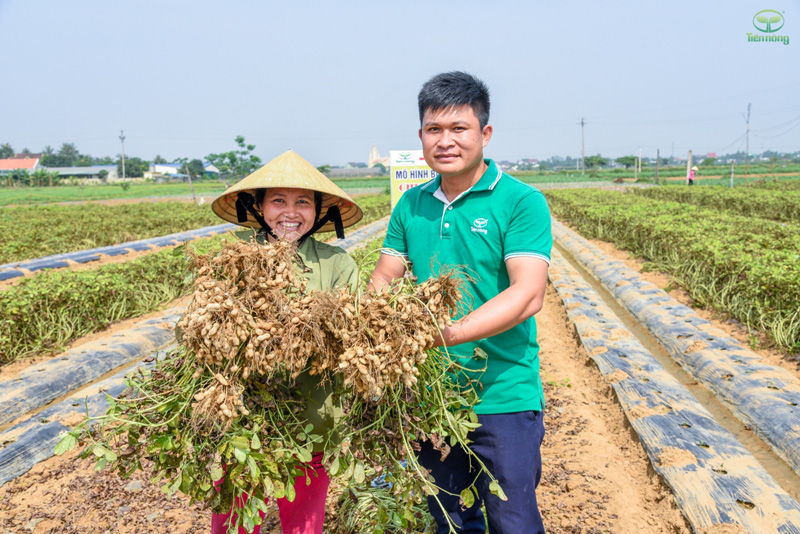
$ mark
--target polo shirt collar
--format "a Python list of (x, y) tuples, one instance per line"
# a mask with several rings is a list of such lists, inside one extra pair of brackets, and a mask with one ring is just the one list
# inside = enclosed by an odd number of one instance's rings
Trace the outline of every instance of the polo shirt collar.
[(492, 190), (496, 185), (502, 176), (502, 171), (500, 170), (492, 159), (485, 159), (484, 161), (487, 166), (487, 168), (479, 180), (469, 191), (481, 191)]
[[(503, 174), (492, 159), (486, 158), (483, 162), (488, 166), (477, 183), (467, 190), (462, 195), (472, 191), (481, 191), (492, 190), (499, 181)], [(421, 188), (430, 194), (435, 194), (441, 187), (441, 175), (438, 174), (436, 178), (421, 186)]]

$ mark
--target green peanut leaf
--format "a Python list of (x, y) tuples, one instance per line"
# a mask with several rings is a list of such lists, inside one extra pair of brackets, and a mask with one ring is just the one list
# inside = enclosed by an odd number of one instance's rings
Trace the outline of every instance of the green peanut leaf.
[(210, 475), (212, 480), (216, 481), (222, 479), (224, 475), (224, 472), (220, 464), (212, 464), (210, 468)]
[(355, 465), (353, 477), (356, 483), (363, 483), (365, 479), (365, 467), (362, 462), (358, 461)]
[(294, 500), (296, 496), (296, 492), (293, 484), (287, 484), (286, 487), (286, 497), (290, 502), (294, 501)]
[(255, 460), (252, 456), (247, 456), (247, 462), (250, 472), (251, 478), (255, 481), (261, 476), (261, 472)]
[(490, 483), (489, 488), (491, 493), (495, 495), (503, 501), (507, 501), (508, 499), (497, 480), (495, 480)]
[(302, 448), (297, 450), (297, 455), (299, 459), (305, 463), (311, 462), (312, 460), (312, 453), (308, 450), (304, 448)]
[(330, 476), (336, 476), (336, 475), (339, 471), (340, 465), (340, 461), (338, 457), (335, 457), (328, 468), (328, 472)]
[(67, 432), (61, 439), (57, 444), (54, 450), (54, 455), (61, 455), (66, 452), (73, 449), (77, 443), (77, 440), (71, 433)]
[(245, 463), (247, 459), (247, 453), (243, 450), (239, 448), (234, 448), (234, 455), (239, 462), (240, 463)]
[(461, 492), (460, 497), (463, 504), (465, 508), (470, 508), (474, 505), (475, 501), (475, 496), (474, 491), (472, 487), (468, 487)]
[(259, 439), (257, 434), (254, 434), (251, 440), (250, 446), (252, 450), (257, 450), (261, 448), (261, 444), (260, 439)]

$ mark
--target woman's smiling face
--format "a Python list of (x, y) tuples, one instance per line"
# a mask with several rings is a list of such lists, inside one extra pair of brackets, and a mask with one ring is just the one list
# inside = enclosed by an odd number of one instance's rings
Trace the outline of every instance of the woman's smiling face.
[(266, 192), (261, 208), (265, 221), (279, 238), (289, 241), (296, 241), (314, 226), (316, 211), (314, 201), (314, 192), (309, 190), (296, 188), (269, 188)]

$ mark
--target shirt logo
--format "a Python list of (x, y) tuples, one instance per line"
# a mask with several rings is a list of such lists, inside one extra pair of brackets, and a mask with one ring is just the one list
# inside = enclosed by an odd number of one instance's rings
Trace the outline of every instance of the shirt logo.
[(471, 227), (471, 231), (481, 233), (485, 235), (488, 234), (486, 227), (489, 221), (485, 218), (478, 218), (473, 221), (473, 223)]

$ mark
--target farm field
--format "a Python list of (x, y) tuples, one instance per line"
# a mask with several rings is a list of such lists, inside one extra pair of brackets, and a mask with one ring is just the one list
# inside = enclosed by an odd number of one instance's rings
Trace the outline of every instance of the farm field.
[[(119, 184), (75, 186), (67, 185), (52, 187), (32, 187), (0, 188), (0, 206), (40, 204), (68, 202), (82, 202), (98, 200), (104, 200), (123, 201), (128, 199), (161, 198), (178, 196), (191, 198), (192, 191), (190, 184), (178, 183), (167, 183), (163, 184), (147, 183), (131, 183), (125, 188)], [(215, 197), (224, 191), (225, 187), (223, 182), (198, 181), (194, 185), (194, 189), (197, 196)]]
[[(183, 248), (159, 250), (123, 263), (104, 264), (92, 269), (43, 271), (21, 279), (12, 286), (0, 291), (0, 364), (62, 348), (73, 340), (101, 329), (120, 320), (148, 313), (183, 294), (191, 288), (192, 278)], [(359, 199), (359, 204), (364, 211), (364, 219), (352, 228), (357, 229), (382, 217), (389, 211), (389, 195), (377, 195)], [(225, 236), (189, 243), (190, 248), (206, 253), (220, 247)], [(141, 218), (131, 218), (130, 225), (145, 225), (150, 212), (146, 210), (137, 212)], [(221, 220), (211, 213), (214, 219), (209, 219), (210, 207), (205, 205), (204, 219), (213, 224)], [(335, 239), (334, 232), (319, 234), (319, 240)], [(113, 213), (117, 207), (102, 206), (100, 212)], [(179, 204), (178, 209), (194, 209)], [(69, 211), (79, 209), (70, 205)]]
[[(139, 200), (164, 201), (171, 198), (192, 201), (192, 186), (187, 183), (129, 183), (124, 189), (120, 184), (94, 185), (65, 185), (54, 187), (20, 187), (14, 188), (0, 187), (0, 206), (33, 205), (56, 203), (69, 203), (99, 201), (107, 201), (117, 203)], [(347, 192), (388, 187), (388, 177), (376, 177), (374, 178), (344, 178), (332, 181)], [(225, 181), (199, 181), (194, 183), (194, 192), (198, 202), (202, 196), (207, 204), (225, 190)]]
[(112, 206), (94, 203), (79, 205), (69, 205), (19, 206), (0, 209), (0, 231), (4, 237), (0, 250), (0, 264), (15, 262), (56, 254), (106, 246), (219, 224), (220, 220), (211, 210), (209, 205), (197, 206), (192, 203), (173, 202), (122, 204)]
[[(800, 230), (792, 220), (781, 223), (752, 214), (748, 216), (716, 208), (618, 191), (548, 190), (548, 200), (555, 216), (590, 239), (610, 258), (621, 260), (683, 303), (698, 306), (700, 315), (746, 346), (753, 347), (764, 360), (798, 378), (792, 308), (798, 283), (788, 250), (798, 251)], [(688, 504), (664, 455), (655, 460), (649, 437), (639, 436), (641, 421), (653, 421), (662, 416), (625, 403), (624, 386), (632, 380), (602, 367), (598, 351), (587, 348), (595, 334), (579, 330), (585, 323), (575, 318), (576, 306), (569, 300), (576, 290), (561, 287), (562, 267), (554, 260), (544, 309), (537, 316), (541, 353), (542, 376), (547, 402), (543, 479), (537, 493), (548, 533), (688, 533), (697, 530), (699, 518), (690, 511), (714, 509), (712, 502)], [(166, 498), (145, 476), (123, 481), (110, 472), (93, 473), (92, 463), (69, 455), (47, 459), (20, 477), (0, 487), (0, 534), (7, 532), (162, 532), (189, 533), (207, 531), (210, 513), (182, 497)], [(42, 342), (50, 331), (67, 331), (71, 323), (102, 315), (97, 311), (119, 295), (121, 300), (133, 300), (134, 294), (162, 283), (175, 293), (161, 292), (157, 305), (132, 310), (126, 317), (138, 317), (172, 305), (185, 295), (192, 277), (180, 252), (168, 250), (144, 256), (154, 263), (144, 271), (133, 261), (122, 263), (105, 277), (80, 282), (70, 276), (79, 272), (63, 271), (65, 278), (44, 278), (59, 272), (43, 273), (0, 291), (0, 314), (36, 302), (40, 304), (4, 324), (19, 323), (19, 316), (45, 316), (47, 307), (64, 316), (83, 299), (91, 304), (62, 323), (54, 314), (36, 335), (20, 330), (7, 338), (6, 350), (14, 350), (11, 341), (38, 337), (27, 355), (40, 354), (30, 364), (48, 359), (43, 355), (68, 343), (80, 348), (83, 334), (76, 332), (72, 339)], [(706, 391), (679, 368), (669, 370), (732, 432), (794, 499), (800, 498), (797, 475)], [(609, 293), (601, 295), (647, 348), (662, 359), (670, 359), (665, 350), (613, 301)], [(713, 300), (719, 292), (735, 303), (754, 299), (769, 305), (749, 308), (752, 331), (729, 319), (737, 308), (723, 309), (724, 299)], [(388, 194), (358, 199), (365, 211), (365, 223), (388, 215)], [(368, 275), (381, 242), (381, 237), (366, 242), (353, 255)], [(346, 491), (329, 500), (329, 525), (337, 514), (352, 513), (356, 505)], [(0, 369), (0, 381), (12, 379), (29, 364), (24, 359)], [(692, 256), (693, 268), (682, 271), (669, 267), (684, 255)], [(206, 251), (219, 246), (222, 238), (213, 238), (189, 245)], [(781, 513), (753, 495), (756, 513)], [(275, 507), (270, 507), (265, 532), (278, 532)], [(554, 254), (577, 266), (579, 262), (558, 242)], [(354, 488), (363, 509), (373, 496), (364, 488)], [(586, 270), (577, 275), (599, 292), (604, 291)], [(5, 292), (27, 286), (13, 301), (2, 301)], [(708, 534), (749, 532), (732, 528), (708, 529)], [(74, 295), (61, 301), (56, 288), (66, 286)], [(106, 315), (99, 329), (122, 319)], [(163, 275), (143, 284), (150, 270)], [(758, 280), (758, 288), (735, 282)], [(694, 453), (703, 464), (702, 444)], [(727, 242), (719, 235), (738, 231)], [(333, 530), (329, 532), (367, 532), (372, 530)], [(691, 284), (714, 291), (706, 295)], [(105, 335), (121, 332), (112, 325)], [(91, 287), (107, 291), (94, 296)], [(645, 258), (641, 261), (621, 248)], [(367, 514), (361, 524), (372, 524)], [(716, 442), (708, 436), (712, 452)]]
[[(583, 236), (610, 241), (645, 258), (656, 268), (672, 275), (700, 306), (712, 306), (735, 317), (750, 327), (768, 332), (774, 341), (785, 350), (800, 352), (800, 226), (796, 223), (783, 223), (763, 218), (716, 210), (678, 202), (664, 202), (638, 195), (596, 190), (592, 191), (548, 191), (547, 196), (554, 214), (577, 229)], [(751, 190), (752, 206), (758, 205), (758, 190)]]
[(661, 187), (643, 188), (632, 190), (635, 194), (652, 199), (670, 202), (678, 202), (730, 213), (736, 215), (748, 216), (785, 222), (800, 223), (800, 190), (769, 188), (730, 188), (714, 186), (700, 188), (690, 187)]

